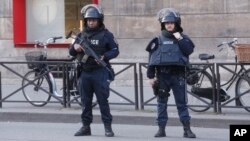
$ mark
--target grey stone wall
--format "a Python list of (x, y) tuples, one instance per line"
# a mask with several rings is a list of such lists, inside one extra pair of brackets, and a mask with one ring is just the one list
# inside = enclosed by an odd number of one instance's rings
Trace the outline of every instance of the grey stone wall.
[(0, 52), (1, 60), (6, 60), (4, 59), (12, 56), (16, 56), (18, 54), (13, 53), (13, 24), (12, 7), (12, 0), (0, 0)]
[(1, 0), (0, 9), (0, 28), (1, 26), (0, 31), (0, 39), (8, 40), (12, 39), (12, 0)]
[[(159, 24), (157, 20), (156, 14), (161, 8), (172, 7), (180, 11), (182, 20), (182, 25), (184, 29), (184, 33), (188, 34), (194, 42), (196, 46), (195, 51), (191, 57), (191, 61), (196, 62), (200, 62), (197, 58), (199, 53), (208, 53), (215, 54), (217, 58), (213, 61), (232, 61), (234, 53), (229, 49), (225, 49), (221, 52), (218, 52), (216, 45), (223, 41), (228, 41), (235, 37), (239, 37), (239, 42), (244, 43), (250, 43), (250, 0), (171, 0), (100, 0), (100, 3), (104, 10), (105, 14), (105, 23), (107, 28), (112, 32), (118, 40), (120, 47), (120, 54), (118, 58), (112, 61), (117, 62), (147, 62), (148, 57), (145, 48), (147, 44), (153, 37), (158, 35), (160, 30)], [(15, 48), (13, 44), (13, 33), (12, 0), (0, 0), (0, 61), (17, 61), (24, 60), (24, 53), (31, 49), (23, 48)], [(53, 56), (53, 58), (65, 58), (68, 52), (67, 49), (55, 49), (49, 49), (48, 57)], [(129, 74), (117, 77), (122, 81), (118, 81), (124, 84), (124, 80), (128, 80), (128, 84), (133, 84), (129, 82), (132, 78), (128, 78)]]
[(198, 54), (207, 52), (215, 54), (217, 58), (215, 61), (225, 60), (232, 61), (233, 54), (230, 50), (226, 49), (219, 53), (216, 45), (223, 41), (228, 41), (235, 37), (239, 38), (239, 42), (244, 43), (250, 43), (250, 34), (249, 30), (250, 18), (250, 0), (211, 0), (207, 1), (203, 0), (133, 0), (101, 0), (101, 6), (103, 7), (105, 14), (105, 22), (107, 27), (114, 33), (120, 44), (121, 54), (119, 59), (138, 62), (143, 62), (147, 61), (147, 54), (145, 51), (145, 47), (150, 40), (155, 36), (157, 36), (160, 30), (159, 24), (157, 20), (156, 14), (161, 8), (172, 7), (180, 11), (182, 20), (182, 25), (184, 29), (184, 33), (190, 36), (194, 42), (196, 46), (194, 54), (191, 56), (191, 60), (197, 61)]
[[(244, 43), (250, 43), (250, 30), (249, 26), (250, 16), (250, 0), (211, 0), (207, 1), (201, 0), (124, 0), (100, 0), (100, 3), (104, 10), (105, 14), (105, 23), (108, 29), (112, 31), (119, 42), (121, 53), (119, 57), (113, 61), (146, 62), (147, 60), (147, 54), (145, 51), (145, 47), (150, 39), (158, 35), (160, 29), (156, 14), (159, 9), (167, 7), (172, 7), (177, 9), (180, 11), (182, 20), (182, 25), (184, 29), (184, 33), (188, 34), (192, 39), (196, 45), (195, 52), (191, 57), (195, 61), (199, 53), (210, 52), (217, 55), (218, 61), (222, 59), (230, 60), (231, 58), (226, 49), (220, 56), (216, 45), (223, 41), (228, 41), (235, 37), (239, 38), (239, 42)], [(12, 0), (0, 0), (0, 52), (1, 58), (7, 57), (9, 59), (13, 59), (13, 57), (24, 56), (21, 54), (28, 49), (13, 48), (13, 28), (12, 24), (13, 20), (12, 15)], [(63, 49), (51, 49), (50, 53), (56, 58), (60, 58), (63, 56), (67, 55), (67, 50)]]

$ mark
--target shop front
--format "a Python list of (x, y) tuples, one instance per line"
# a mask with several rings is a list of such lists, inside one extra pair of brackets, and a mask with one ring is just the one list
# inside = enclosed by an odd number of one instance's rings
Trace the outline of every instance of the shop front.
[[(64, 36), (72, 29), (81, 31), (82, 22), (81, 18), (80, 11), (83, 6), (91, 3), (98, 4), (98, 0), (13, 0), (13, 38), (14, 46), (19, 48), (22, 47), (33, 47), (34, 40), (44, 40), (52, 36)], [(52, 44), (48, 47), (68, 47), (68, 42), (64, 39), (58, 42), (60, 43)]]

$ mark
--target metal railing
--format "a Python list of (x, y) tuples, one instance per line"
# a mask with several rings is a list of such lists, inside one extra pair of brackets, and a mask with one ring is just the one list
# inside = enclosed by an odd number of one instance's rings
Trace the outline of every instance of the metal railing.
[[(115, 75), (116, 77), (121, 74), (125, 72), (129, 69), (132, 68), (133, 70), (133, 77), (134, 85), (133, 83), (134, 91), (134, 100), (131, 100), (133, 99), (127, 97), (128, 94), (123, 94), (123, 92), (120, 92), (116, 90), (115, 89), (110, 87), (110, 92), (111, 92), (121, 98), (127, 102), (110, 102), (110, 104), (117, 105), (131, 105), (135, 106), (135, 108), (137, 111), (139, 106), (138, 99), (138, 83), (136, 67), (136, 63), (112, 63), (111, 62), (112, 66), (116, 66), (121, 65), (126, 67), (122, 69), (117, 72), (115, 72)], [(71, 95), (69, 94), (67, 96), (67, 105), (69, 108), (74, 101), (74, 99), (72, 100), (70, 100)], [(67, 76), (66, 79), (67, 83), (69, 81)], [(68, 75), (68, 70), (66, 70), (66, 72)], [(69, 93), (70, 92), (68, 90), (67, 93)], [(68, 86), (68, 85), (66, 86), (67, 88)], [(67, 66), (66, 69), (68, 68)], [(111, 82), (114, 83), (116, 82)], [(69, 90), (68, 88), (66, 89)], [(114, 81), (116, 81), (115, 79)]]
[[(60, 103), (65, 107), (69, 107), (72, 102), (72, 100), (70, 100), (70, 96), (69, 87), (67, 84), (69, 84), (69, 75), (68, 77), (69, 71), (69, 67), (73, 64), (70, 62), (66, 61), (62, 61), (56, 60), (58, 61), (52, 60), (54, 61), (38, 61), (34, 63), (40, 63), (47, 64), (49, 67), (49, 71), (43, 74), (38, 76), (32, 81), (27, 80), (28, 82), (25, 86), (21, 86), (12, 92), (3, 97), (2, 92), (2, 85), (0, 85), (0, 107), (1, 109), (3, 101), (4, 102), (28, 102), (25, 100), (9, 100), (9, 98), (21, 91), (24, 88), (28, 85), (31, 84), (38, 87), (38, 88), (43, 90), (45, 93), (49, 94), (57, 100), (58, 101), (50, 101), (47, 103)], [(134, 100), (131, 100), (133, 99), (127, 97), (127, 94), (123, 94), (113, 88), (110, 88), (110, 91), (121, 98), (125, 100), (127, 102), (114, 102), (109, 104), (122, 105), (134, 105), (137, 111), (139, 106), (138, 101), (138, 80), (136, 68), (136, 63), (112, 63), (112, 65), (121, 65), (126, 67), (122, 69), (115, 73), (116, 77), (117, 76), (123, 73), (129, 69), (133, 69), (133, 77), (134, 85), (133, 83), (134, 91)], [(55, 72), (58, 72), (57, 76), (62, 76), (63, 84), (62, 83), (63, 94), (63, 98), (61, 99), (54, 96), (49, 92), (45, 90), (44, 90), (34, 83), (34, 81), (48, 74), (50, 72), (52, 72), (55, 76)], [(26, 74), (20, 74), (19, 71), (14, 69), (10, 67), (8, 67), (8, 64), (15, 64), (13, 65), (32, 63), (30, 62), (0, 62), (0, 66), (1, 66), (9, 72), (10, 72), (15, 75), (20, 79), (27, 79), (23, 76)], [(0, 73), (0, 84), (1, 84), (2, 77), (1, 76), (1, 71)], [(60, 71), (57, 70), (62, 70)]]
[[(45, 75), (46, 75), (57, 68), (58, 67), (65, 64), (65, 62), (51, 62), (43, 61), (39, 61), (34, 63), (48, 64), (56, 64), (55, 67), (54, 67), (40, 75), (36, 76), (36, 78), (35, 79), (31, 81), (24, 77), (25, 74), (21, 74), (20, 71), (21, 70), (16, 70), (16, 68), (12, 68), (7, 65), (19, 65), (23, 64), (32, 63), (30, 62), (0, 62), (0, 66), (5, 69), (12, 74), (22, 80), (24, 79), (24, 80), (28, 81), (28, 83), (22, 86), (22, 84), (16, 89), (5, 96), (3, 98), (2, 91), (0, 91), (0, 105), (2, 108), (2, 102), (20, 102), (18, 103), (28, 102), (25, 100), (9, 100), (9, 98), (21, 91), (23, 91), (21, 90), (31, 84), (35, 86), (43, 91), (47, 94), (52, 96), (57, 101), (50, 101), (48, 102), (55, 103), (60, 103), (66, 107), (66, 103), (65, 98), (61, 99), (52, 95), (50, 92), (42, 88), (36, 84), (34, 82), (40, 78), (41, 78)], [(63, 96), (66, 96), (65, 91), (63, 91)], [(0, 77), (0, 82), (2, 79), (2, 77)], [(1, 88), (0, 88), (1, 90), (3, 89)], [(35, 62), (32, 62), (33, 63)], [(2, 85), (1, 86), (2, 88)]]
[[(217, 98), (218, 100), (217, 105), (218, 109), (218, 113), (222, 113), (222, 108), (246, 108), (249, 113), (250, 111), (250, 94), (249, 97), (247, 97), (243, 98), (243, 96), (250, 93), (250, 72), (249, 68), (245, 68), (246, 66), (250, 67), (250, 63), (217, 63), (216, 66), (216, 70), (217, 70), (216, 74), (217, 84)], [(222, 87), (226, 87), (226, 91), (230, 90), (233, 86), (235, 86), (233, 90), (235, 92), (233, 93), (228, 93), (231, 97), (227, 100), (223, 102), (220, 101), (219, 91)], [(222, 69), (227, 72), (231, 74), (231, 79), (227, 81), (227, 83), (223, 85), (221, 81), (222, 74), (221, 76), (220, 71)], [(238, 83), (239, 79), (241, 79), (241, 81), (246, 81), (246, 85), (242, 86)], [(238, 86), (238, 90), (241, 89), (247, 89), (246, 91), (242, 93), (240, 91), (236, 91)], [(249, 101), (246, 103), (242, 103), (240, 99), (242, 98), (244, 100)], [(229, 105), (233, 103), (231, 102), (235, 102), (233, 105)], [(239, 66), (241, 68), (238, 70)], [(248, 98), (249, 98), (249, 99), (245, 99)]]
[[(234, 93), (229, 93), (229, 95), (235, 95), (235, 96), (224, 102), (220, 102), (220, 94), (219, 90), (222, 88), (221, 83), (222, 74), (220, 71), (223, 69), (232, 74), (236, 76), (233, 81), (235, 81), (240, 78), (246, 81), (250, 88), (250, 80), (249, 76), (245, 77), (240, 73), (236, 72), (228, 66), (236, 65), (241, 66), (250, 66), (250, 64), (234, 63), (213, 63), (209, 64), (205, 63), (201, 64), (202, 63), (192, 64), (190, 65), (196, 65), (202, 67), (201, 71), (202, 70), (209, 71), (212, 77), (213, 97), (213, 101), (211, 105), (204, 105), (206, 106), (213, 107), (213, 111), (216, 112), (221, 113), (223, 108), (250, 108), (249, 106), (245, 106), (238, 100), (246, 93), (248, 93), (248, 91), (241, 95), (237, 95)], [(129, 98), (126, 93), (124, 95), (124, 91), (119, 91), (114, 88), (110, 88), (111, 92), (126, 101), (124, 102), (112, 102), (109, 104), (122, 105), (133, 105), (137, 111), (137, 109), (145, 110), (144, 109), (145, 106), (151, 106), (157, 104), (150, 104), (151, 101), (155, 99), (155, 95), (154, 97), (153, 93), (151, 98), (145, 100), (144, 85), (144, 76), (143, 69), (147, 69), (147, 63), (139, 63), (139, 67), (137, 72), (137, 63), (112, 63), (113, 66), (121, 65), (123, 68), (115, 73), (116, 77), (122, 74), (130, 69), (133, 69), (133, 91), (134, 99)], [(54, 96), (55, 100), (50, 102), (54, 103), (58, 103), (63, 105), (63, 107), (70, 107), (71, 102), (70, 97), (69, 88), (67, 84), (69, 83), (69, 68), (72, 64), (71, 62), (59, 61), (41, 61), (40, 63), (45, 63), (49, 65), (54, 65), (46, 73), (36, 77), (38, 79), (43, 76), (50, 72), (57, 70), (58, 73), (58, 67), (62, 68), (61, 72), (62, 74), (63, 98), (61, 99)], [(8, 94), (2, 95), (3, 91), (2, 84), (3, 84), (2, 77), (3, 73), (0, 72), (0, 109), (3, 102), (28, 102), (25, 100), (9, 100), (9, 98), (21, 91), (25, 87), (30, 84), (35, 85), (34, 81), (29, 81), (28, 84), (19, 87)], [(16, 76), (20, 79), (25, 79), (23, 74), (21, 74), (19, 70), (15, 70), (7, 65), (11, 65), (26, 64), (31, 62), (0, 62), (0, 66), (5, 69), (10, 73)], [(230, 83), (230, 87), (236, 83)], [(45, 90), (44, 90), (47, 94), (51, 94)], [(232, 102), (235, 102), (235, 105), (232, 105)], [(198, 106), (196, 105), (188, 105), (191, 106)], [(168, 106), (173, 106), (173, 104)], [(249, 101), (250, 104), (250, 98)]]
[[(144, 95), (144, 79), (142, 69), (145, 68), (146, 70), (147, 66), (147, 63), (139, 63), (139, 71), (140, 95), (140, 109), (144, 110), (144, 106), (154, 106), (157, 104), (150, 104), (150, 102), (154, 100), (157, 97), (152, 94), (152, 97), (148, 99), (145, 100)], [(213, 63), (194, 63), (189, 65), (196, 65), (200, 70), (196, 72), (196, 74), (202, 71), (206, 71), (211, 73), (209, 74), (212, 76), (212, 80), (213, 96), (214, 100), (216, 96), (215, 86), (216, 82), (215, 84), (215, 71), (214, 67), (215, 68)], [(188, 106), (193, 107), (213, 107), (215, 113), (216, 111), (217, 113), (216, 103), (208, 103), (201, 98), (196, 96), (195, 98), (204, 102), (205, 105), (193, 105), (189, 104)], [(177, 104), (168, 104), (168, 106), (174, 106)], [(194, 73), (193, 75), (195, 75)], [(201, 66), (203, 67), (200, 67)]]

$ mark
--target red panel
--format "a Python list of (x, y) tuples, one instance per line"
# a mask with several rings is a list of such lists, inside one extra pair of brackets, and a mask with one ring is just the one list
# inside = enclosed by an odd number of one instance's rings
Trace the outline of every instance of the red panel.
[(93, 4), (98, 4), (98, 0), (92, 0)]
[[(70, 43), (51, 43), (50, 45), (49, 43), (47, 47), (50, 48), (68, 48), (70, 45)], [(34, 45), (36, 44), (32, 43), (19, 43), (15, 44), (16, 47), (21, 48), (34, 48)]]
[(13, 0), (13, 38), (14, 44), (22, 43), (26, 42), (26, 4), (25, 0)]

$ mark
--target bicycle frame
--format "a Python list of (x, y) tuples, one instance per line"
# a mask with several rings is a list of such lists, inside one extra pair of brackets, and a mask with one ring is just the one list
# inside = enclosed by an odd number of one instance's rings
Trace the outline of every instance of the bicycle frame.
[(58, 97), (62, 97), (62, 95), (59, 95), (57, 91), (57, 88), (55, 80), (52, 73), (50, 72), (48, 72), (49, 79), (51, 83), (52, 87), (52, 93), (53, 95)]
[[(209, 67), (209, 65), (192, 65), (190, 68), (191, 73), (188, 73), (187, 80), (188, 85), (191, 86), (190, 94), (197, 99), (201, 101), (201, 104), (205, 104), (205, 106), (200, 106), (205, 108), (197, 109), (189, 107), (192, 110), (197, 112), (205, 111), (209, 109), (213, 102), (224, 102), (229, 100), (231, 96), (227, 95), (227, 94), (225, 90), (221, 89), (221, 85), (218, 86), (218, 82), (217, 78), (214, 77), (216, 72), (217, 72), (219, 76), (219, 72), (214, 70), (215, 66), (215, 65)], [(236, 66), (235, 73), (234, 74), (225, 85), (228, 85), (227, 89), (229, 89), (232, 85), (236, 79), (236, 72), (242, 74), (242, 73), (244, 69), (242, 66), (239, 72), (237, 72), (237, 64)], [(215, 55), (204, 54), (200, 54), (199, 57), (201, 60), (205, 60), (207, 64), (209, 64), (209, 59), (213, 59)], [(238, 39), (234, 39), (233, 41), (228, 43), (224, 42), (217, 47), (219, 47), (227, 43), (229, 47), (232, 47), (232, 43), (233, 45), (237, 40)], [(207, 82), (211, 82), (213, 84), (208, 87), (206, 85)], [(216, 104), (214, 104), (214, 109), (216, 112)], [(204, 76), (207, 79), (203, 81)], [(211, 104), (210, 101), (207, 101), (204, 99), (211, 100)], [(204, 84), (204, 88), (203, 86), (202, 84)], [(218, 94), (216, 97), (216, 93)]]
[[(49, 73), (47, 75), (52, 86), (52, 95), (57, 96), (55, 97), (60, 97), (61, 99), (62, 95), (58, 94), (57, 89), (57, 87), (55, 79), (52, 73), (51, 72), (47, 72)], [(35, 47), (36, 49), (38, 45), (41, 46), (43, 46), (44, 50), (44, 54), (46, 59), (47, 59), (47, 46), (50, 42), (52, 39), (54, 43), (57, 39), (61, 39), (63, 37), (52, 37), (48, 39), (47, 39), (46, 43), (38, 42), (40, 41), (34, 41), (36, 42)], [(50, 71), (48, 70), (48, 66), (47, 63), (45, 67), (44, 65), (44, 69), (45, 71)]]
[[(215, 76), (215, 72), (217, 77), (213, 79), (213, 83), (217, 83), (215, 85), (210, 88), (211, 87), (205, 87), (203, 88), (198, 86), (199, 82), (195, 80), (201, 80), (203, 75), (209, 78), (208, 76), (209, 72), (207, 69), (206, 65), (196, 66), (190, 69), (196, 72), (194, 73), (196, 74), (200, 73), (203, 74), (199, 76), (198, 77), (197, 75), (198, 79), (195, 79), (195, 75), (190, 75), (190, 82), (189, 82), (191, 86), (196, 85), (195, 87), (191, 87), (192, 96), (193, 96), (205, 103), (206, 103), (203, 99), (199, 99), (199, 98), (203, 98), (208, 99), (213, 101), (211, 102), (216, 102), (218, 107), (218, 112), (221, 113), (221, 107), (233, 101), (237, 102), (236, 103), (236, 106), (245, 108), (249, 113), (250, 111), (248, 99), (240, 98), (244, 95), (249, 94), (250, 90), (248, 89), (245, 90), (244, 87), (249, 88), (250, 82), (249, 76), (250, 70), (249, 68), (245, 68), (244, 64), (238, 64), (237, 62), (237, 56), (235, 56), (235, 63), (218, 63), (214, 66), (216, 66), (216, 71), (212, 71), (211, 67), (208, 69), (212, 72), (213, 76)], [(227, 80), (221, 84), (220, 70), (219, 69), (220, 67), (227, 71), (227, 72), (232, 73), (228, 80)], [(227, 91), (232, 87), (235, 82), (236, 82), (235, 87), (235, 97), (230, 98), (226, 91)], [(201, 60), (206, 60), (207, 64), (209, 63), (208, 59), (213, 59), (214, 57), (213, 55), (203, 54), (199, 56)], [(229, 42), (230, 43), (225, 42), (218, 46), (218, 47), (224, 45), (222, 44), (226, 44), (230, 47), (234, 48), (233, 44), (238, 40), (234, 39), (233, 41)], [(209, 106), (208, 108), (202, 109), (193, 109), (193, 111), (199, 111), (197, 112), (205, 111), (209, 109)], [(212, 96), (211, 94), (213, 91), (215, 87), (217, 95)], [(224, 65), (231, 65), (235, 67), (233, 68), (227, 67)], [(225, 90), (222, 89), (223, 85), (225, 88)], [(240, 68), (238, 70), (238, 65), (239, 65)], [(203, 84), (202, 81), (201, 84)]]

